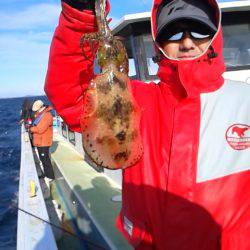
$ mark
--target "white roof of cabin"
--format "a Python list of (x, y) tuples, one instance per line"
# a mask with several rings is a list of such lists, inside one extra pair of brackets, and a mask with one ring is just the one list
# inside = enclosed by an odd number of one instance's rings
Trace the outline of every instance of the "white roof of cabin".
[[(131, 23), (132, 23), (150, 20), (151, 16), (151, 12), (145, 12), (141, 13), (131, 14), (126, 15), (115, 24), (112, 28), (114, 34), (115, 34), (121, 30), (126, 26)], [(240, 0), (242, 1), (225, 2), (219, 3), (219, 7), (221, 8), (222, 12), (243, 11), (249, 11), (250, 9), (250, 0)]]

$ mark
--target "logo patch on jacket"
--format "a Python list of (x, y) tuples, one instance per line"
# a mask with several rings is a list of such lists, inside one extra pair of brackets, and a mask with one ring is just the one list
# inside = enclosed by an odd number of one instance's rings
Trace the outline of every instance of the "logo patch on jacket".
[(250, 126), (243, 124), (235, 124), (231, 126), (230, 126), (227, 131), (226, 134), (226, 139), (229, 145), (235, 150), (245, 150), (249, 148), (250, 146)]
[(129, 235), (131, 237), (132, 237), (133, 225), (133, 224), (125, 215), (123, 219), (124, 219), (124, 228)]

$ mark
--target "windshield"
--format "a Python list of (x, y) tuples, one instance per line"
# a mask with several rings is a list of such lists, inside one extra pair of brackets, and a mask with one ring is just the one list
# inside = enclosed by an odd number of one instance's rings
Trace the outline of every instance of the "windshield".
[[(226, 24), (223, 25), (224, 48), (223, 52), (224, 60), (226, 64), (227, 68), (231, 68), (250, 65), (250, 22), (246, 20), (241, 20), (239, 19), (240, 15), (239, 14), (236, 20), (238, 20), (237, 21)], [(236, 19), (231, 19), (234, 20)]]
[(154, 45), (153, 40), (151, 35), (144, 35), (143, 37), (143, 41), (145, 49), (146, 61), (147, 65), (148, 73), (149, 76), (153, 76), (157, 74), (158, 68), (158, 64), (154, 63), (152, 59), (154, 57), (155, 53)]

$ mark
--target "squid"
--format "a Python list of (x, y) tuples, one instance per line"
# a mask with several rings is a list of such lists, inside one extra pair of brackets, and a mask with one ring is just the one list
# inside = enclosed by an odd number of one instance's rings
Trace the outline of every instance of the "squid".
[[(111, 169), (123, 169), (132, 166), (140, 160), (143, 154), (143, 148), (141, 140), (140, 129), (141, 110), (133, 97), (130, 80), (128, 74), (129, 70), (128, 57), (126, 50), (121, 40), (113, 35), (109, 27), (106, 12), (106, 0), (96, 0), (95, 6), (96, 18), (98, 30), (96, 33), (89, 33), (85, 34), (81, 37), (80, 44), (84, 58), (89, 59), (84, 51), (86, 42), (92, 49), (93, 53), (96, 53), (98, 63), (101, 70), (100, 74), (94, 76), (90, 83), (84, 92), (83, 105), (83, 113), (80, 119), (82, 138), (82, 142), (85, 153), (100, 167)], [(93, 49), (97, 47), (97, 50)]]

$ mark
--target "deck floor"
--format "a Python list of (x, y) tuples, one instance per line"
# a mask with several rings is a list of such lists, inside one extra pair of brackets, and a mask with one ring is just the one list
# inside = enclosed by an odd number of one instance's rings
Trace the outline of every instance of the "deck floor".
[(65, 141), (63, 137), (57, 134), (54, 134), (53, 144), (51, 148), (51, 159), (54, 161), (70, 187), (88, 212), (91, 217), (108, 242), (116, 249), (132, 249), (115, 226), (115, 222), (121, 206), (121, 202), (116, 202), (112, 201), (112, 197), (119, 195), (121, 195), (121, 190), (115, 182), (102, 173), (99, 173), (84, 161), (84, 157), (77, 152), (69, 142)]

